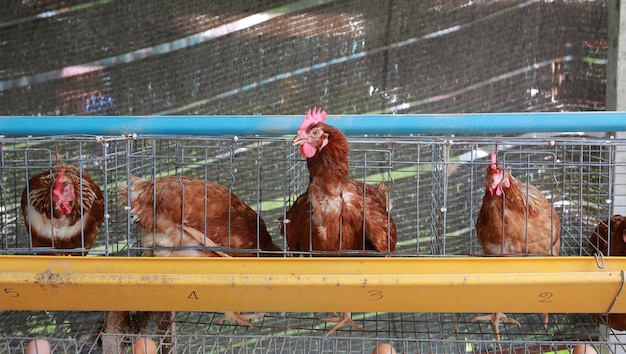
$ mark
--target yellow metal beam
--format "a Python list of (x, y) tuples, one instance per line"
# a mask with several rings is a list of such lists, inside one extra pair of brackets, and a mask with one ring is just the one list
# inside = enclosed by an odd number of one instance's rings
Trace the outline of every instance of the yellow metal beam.
[(626, 290), (621, 294), (626, 266), (626, 257), (604, 258), (604, 267), (600, 270), (594, 257), (543, 257), (375, 258), (162, 258), (116, 257), (0, 256), (0, 310), (133, 310), (319, 312), (325, 311), (386, 312), (513, 312), (591, 313), (626, 312)]

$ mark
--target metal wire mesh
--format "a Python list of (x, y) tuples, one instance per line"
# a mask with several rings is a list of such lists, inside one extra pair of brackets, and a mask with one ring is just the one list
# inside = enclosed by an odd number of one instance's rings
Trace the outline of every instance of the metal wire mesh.
[[(373, 183), (385, 180), (389, 187), (392, 203), (392, 215), (399, 231), (399, 239), (396, 254), (405, 256), (428, 255), (446, 256), (476, 254), (481, 253), (473, 228), (484, 194), (484, 170), (490, 162), (486, 157), (490, 151), (498, 150), (502, 163), (513, 175), (538, 187), (552, 202), (560, 215), (562, 223), (562, 255), (590, 255), (585, 241), (599, 223), (607, 221), (621, 196), (612, 195), (611, 182), (615, 177), (614, 149), (623, 144), (621, 140), (585, 137), (563, 137), (552, 138), (507, 138), (505, 145), (498, 138), (472, 137), (376, 137), (351, 139), (351, 178)], [(126, 186), (130, 175), (149, 179), (166, 176), (185, 176), (226, 185), (265, 220), (276, 244), (286, 247), (286, 242), (278, 232), (281, 217), (308, 184), (306, 165), (291, 145), (289, 138), (277, 137), (183, 137), (148, 136), (144, 137), (56, 137), (52, 139), (4, 138), (0, 156), (2, 160), (2, 206), (4, 213), (1, 254), (29, 253), (29, 238), (24, 227), (19, 201), (27, 179), (55, 165), (57, 159), (85, 170), (102, 187), (107, 203), (107, 217), (91, 255), (140, 255), (138, 231), (131, 221), (129, 210), (119, 205), (117, 187)]]
[(280, 313), (272, 314), (259, 321), (254, 328), (216, 323), (221, 315), (213, 313), (179, 313), (176, 318), (177, 334), (166, 333), (159, 335), (149, 332), (129, 334), (102, 334), (101, 329), (104, 318), (103, 313), (89, 312), (36, 312), (14, 312), (5, 316), (2, 327), (11, 334), (4, 341), (5, 351), (18, 350), (30, 340), (45, 335), (56, 352), (69, 352), (91, 353), (100, 351), (99, 343), (104, 335), (115, 336), (121, 344), (130, 347), (137, 337), (148, 336), (156, 342), (160, 352), (171, 350), (175, 353), (255, 353), (260, 352), (283, 353), (305, 352), (324, 353), (369, 353), (379, 342), (391, 343), (399, 353), (482, 353), (499, 350), (498, 343), (505, 352), (528, 353), (544, 353), (571, 348), (578, 343), (589, 342), (607, 347), (615, 347), (619, 343), (598, 342), (597, 324), (590, 315), (552, 314), (553, 320), (548, 329), (544, 329), (539, 314), (513, 314), (522, 325), (521, 330), (514, 326), (502, 326), (502, 339), (499, 343), (494, 341), (489, 324), (471, 322), (472, 314), (430, 313), (375, 313), (355, 314), (354, 318), (365, 330), (343, 330), (330, 337), (325, 336), (326, 325), (320, 323), (321, 314), (297, 313)]
[(3, 63), (0, 75), (0, 115), (144, 115), (167, 114), (291, 114), (316, 104), (338, 114), (379, 112), (386, 113), (430, 113), (603, 110), (607, 54), (607, 1), (536, 1), (530, 0), (482, 1), (400, 0), (372, 2), (363, 0), (235, 1), (226, 4), (196, 0), (185, 2), (144, 0), (134, 4), (105, 2), (32, 0), (27, 2), (10, 2), (0, 10)]
[[(575, 137), (542, 138), (508, 138), (506, 144), (499, 143), (497, 138), (460, 137), (443, 139), (438, 137), (405, 138), (401, 137), (351, 138), (351, 177), (370, 183), (385, 181), (390, 187), (393, 215), (400, 234), (397, 255), (458, 255), (477, 254), (473, 223), (478, 213), (484, 191), (484, 170), (489, 163), (486, 157), (489, 152), (497, 149), (506, 168), (519, 179), (534, 184), (553, 202), (562, 220), (563, 255), (589, 255), (583, 242), (598, 224), (607, 220), (621, 197), (612, 194), (611, 183), (615, 175), (614, 152), (623, 141)], [(2, 152), (2, 206), (4, 213), (2, 232), (3, 254), (28, 253), (29, 243), (18, 204), (27, 179), (56, 165), (57, 159), (77, 166), (89, 173), (102, 188), (107, 200), (107, 219), (91, 255), (138, 254), (134, 248), (138, 241), (128, 211), (119, 205), (117, 187), (127, 186), (129, 174), (149, 179), (166, 176), (185, 176), (221, 184), (229, 187), (265, 219), (276, 244), (285, 245), (278, 233), (279, 219), (308, 184), (308, 173), (287, 138), (179, 137), (175, 138), (152, 136), (132, 138), (56, 137), (52, 139), (4, 138)]]
[[(517, 137), (433, 136), (389, 136), (349, 137), (351, 177), (371, 184), (384, 180), (389, 189), (393, 206), (391, 212), (398, 229), (398, 245), (393, 257), (455, 257), (482, 254), (474, 228), (484, 192), (485, 169), (490, 163), (488, 153), (497, 149), (500, 162), (519, 180), (532, 182), (551, 201), (561, 219), (561, 256), (590, 255), (597, 251), (589, 248), (588, 239), (597, 225), (605, 222), (625, 197), (613, 193), (612, 180), (623, 177), (616, 174), (615, 152), (626, 145), (626, 141), (600, 136), (567, 135), (547, 137), (534, 135)], [(145, 250), (140, 241), (140, 233), (125, 205), (119, 203), (118, 187), (127, 186), (130, 174), (148, 179), (166, 176), (185, 176), (226, 185), (264, 219), (275, 243), (286, 251), (287, 245), (279, 230), (281, 217), (308, 184), (306, 164), (291, 143), (291, 137), (223, 136), (122, 136), (118, 137), (59, 136), (2, 138), (0, 182), (2, 216), (0, 254), (33, 254), (19, 204), (27, 178), (55, 165), (56, 159), (85, 169), (102, 188), (106, 201), (106, 218), (89, 256), (140, 256)], [(142, 333), (108, 334), (129, 346), (138, 335), (148, 335), (158, 342), (160, 352), (187, 353), (214, 352), (281, 352), (358, 353), (367, 352), (379, 341), (391, 342), (399, 352), (465, 352), (480, 353), (496, 350), (490, 324), (470, 322), (474, 314), (361, 313), (352, 316), (366, 331), (340, 329), (334, 337), (323, 336), (330, 327), (321, 320), (321, 314), (303, 313), (273, 313), (255, 322), (255, 327), (216, 323), (219, 316), (213, 313), (183, 313), (176, 314), (177, 333), (159, 333), (151, 326)], [(20, 351), (30, 337), (49, 337), (55, 352), (100, 352), (104, 314), (93, 312), (34, 312), (6, 311), (1, 313), (4, 352)], [(501, 345), (504, 352), (539, 353), (567, 349), (582, 341), (594, 341), (614, 349), (622, 344), (599, 339), (595, 316), (579, 314), (551, 314), (549, 327), (544, 330), (539, 314), (513, 314), (523, 326), (501, 326)]]

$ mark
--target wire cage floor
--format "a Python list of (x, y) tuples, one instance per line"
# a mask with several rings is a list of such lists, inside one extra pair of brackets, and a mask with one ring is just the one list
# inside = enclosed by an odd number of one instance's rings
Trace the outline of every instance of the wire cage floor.
[(178, 313), (175, 319), (178, 333), (172, 337), (167, 333), (156, 335), (150, 332), (127, 334), (102, 334), (103, 312), (23, 312), (5, 313), (3, 328), (11, 333), (0, 346), (4, 352), (18, 352), (28, 341), (39, 336), (32, 330), (48, 331), (48, 339), (55, 353), (99, 353), (101, 336), (113, 336), (129, 349), (136, 338), (149, 335), (163, 352), (171, 349), (175, 353), (288, 353), (303, 352), (326, 353), (369, 353), (379, 343), (389, 343), (400, 353), (486, 353), (501, 349), (509, 353), (544, 353), (570, 349), (576, 344), (588, 342), (601, 343), (608, 348), (620, 343), (598, 342), (597, 324), (590, 315), (553, 314), (554, 321), (547, 330), (542, 327), (539, 314), (515, 314), (516, 319), (522, 323), (521, 330), (515, 326), (502, 326), (502, 341), (495, 342), (489, 324), (471, 322), (472, 314), (430, 313), (373, 313), (355, 314), (354, 318), (365, 330), (341, 330), (332, 336), (325, 336), (326, 326), (318, 320), (326, 314), (296, 313), (273, 313), (258, 321), (255, 328), (228, 324), (218, 324), (219, 313), (205, 312)]
[[(598, 225), (603, 224), (626, 202), (614, 186), (625, 166), (615, 158), (626, 146), (626, 141), (603, 135), (563, 134), (552, 135), (530, 134), (514, 137), (488, 136), (350, 136), (350, 178), (374, 184), (384, 180), (392, 203), (391, 213), (398, 230), (398, 243), (392, 257), (457, 257), (480, 256), (482, 252), (474, 228), (485, 189), (484, 178), (491, 151), (497, 151), (499, 161), (519, 179), (534, 184), (554, 206), (561, 219), (561, 256), (590, 256), (601, 253), (589, 245), (588, 239)], [(133, 222), (128, 206), (121, 202), (118, 189), (129, 185), (129, 175), (150, 179), (167, 176), (185, 176), (221, 184), (232, 190), (264, 220), (275, 243), (287, 251), (287, 242), (280, 233), (281, 219), (295, 200), (306, 188), (309, 180), (306, 164), (288, 136), (174, 136), (166, 135), (9, 137), (0, 138), (0, 208), (2, 215), (0, 234), (0, 255), (32, 255), (41, 250), (33, 250), (20, 207), (20, 199), (27, 180), (36, 174), (54, 167), (59, 160), (88, 172), (101, 188), (105, 198), (105, 221), (88, 257), (141, 256), (146, 250), (140, 243), (140, 230)], [(272, 313), (254, 322), (255, 327), (217, 323), (220, 314), (211, 312), (178, 312), (175, 317), (176, 333), (158, 333), (153, 326), (143, 328), (141, 333), (108, 334), (128, 348), (136, 336), (151, 336), (158, 344), (159, 352), (186, 353), (283, 353), (300, 352), (323, 353), (368, 353), (379, 342), (389, 342), (401, 353), (493, 352), (530, 353), (566, 352), (578, 343), (590, 341), (617, 353), (622, 344), (600, 336), (597, 316), (589, 314), (551, 314), (548, 329), (543, 328), (540, 314), (514, 314), (522, 326), (501, 325), (501, 341), (495, 342), (490, 324), (470, 322), (475, 314), (429, 313), (354, 313), (352, 318), (366, 330), (342, 329), (332, 336), (324, 336), (330, 326), (320, 320), (327, 315), (312, 313)], [(2, 311), (0, 315), (1, 334), (0, 352), (21, 353), (30, 338), (47, 337), (55, 353), (88, 353), (101, 351), (104, 321), (103, 312), (74, 312)], [(281, 257), (324, 255), (318, 253), (281, 251)], [(376, 256), (372, 253), (359, 252), (359, 256)]]

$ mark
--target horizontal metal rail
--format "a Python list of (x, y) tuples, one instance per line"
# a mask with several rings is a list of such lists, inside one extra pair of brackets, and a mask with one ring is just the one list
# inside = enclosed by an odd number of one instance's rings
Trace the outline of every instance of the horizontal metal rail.
[(176, 258), (115, 257), (0, 256), (0, 310), (131, 310), (319, 312), (325, 311), (386, 312), (448, 312), (587, 313), (626, 312), (626, 297), (622, 295), (626, 257), (609, 257), (602, 260), (591, 257), (479, 257), (437, 258)]
[[(327, 122), (338, 127), (347, 134), (499, 134), (542, 132), (609, 132), (626, 130), (626, 112), (544, 112), (538, 113), (441, 114), (371, 115), (330, 115)], [(303, 115), (292, 116), (260, 115), (258, 116), (79, 116), (0, 117), (0, 135), (12, 136), (25, 135), (54, 135), (77, 134), (100, 135), (152, 134), (207, 135), (257, 135), (294, 134), (302, 121)]]

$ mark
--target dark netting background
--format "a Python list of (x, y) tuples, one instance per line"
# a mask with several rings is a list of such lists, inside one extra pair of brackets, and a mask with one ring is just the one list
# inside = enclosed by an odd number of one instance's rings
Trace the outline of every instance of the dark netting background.
[(160, 1), (95, 1), (7, 0), (0, 10), (0, 115), (120, 115), (199, 114), (299, 114), (312, 105), (320, 105), (332, 113), (424, 113), (604, 110), (606, 65), (607, 1), (513, 1), (432, 0), (342, 1), (323, 0), (283, 1)]

